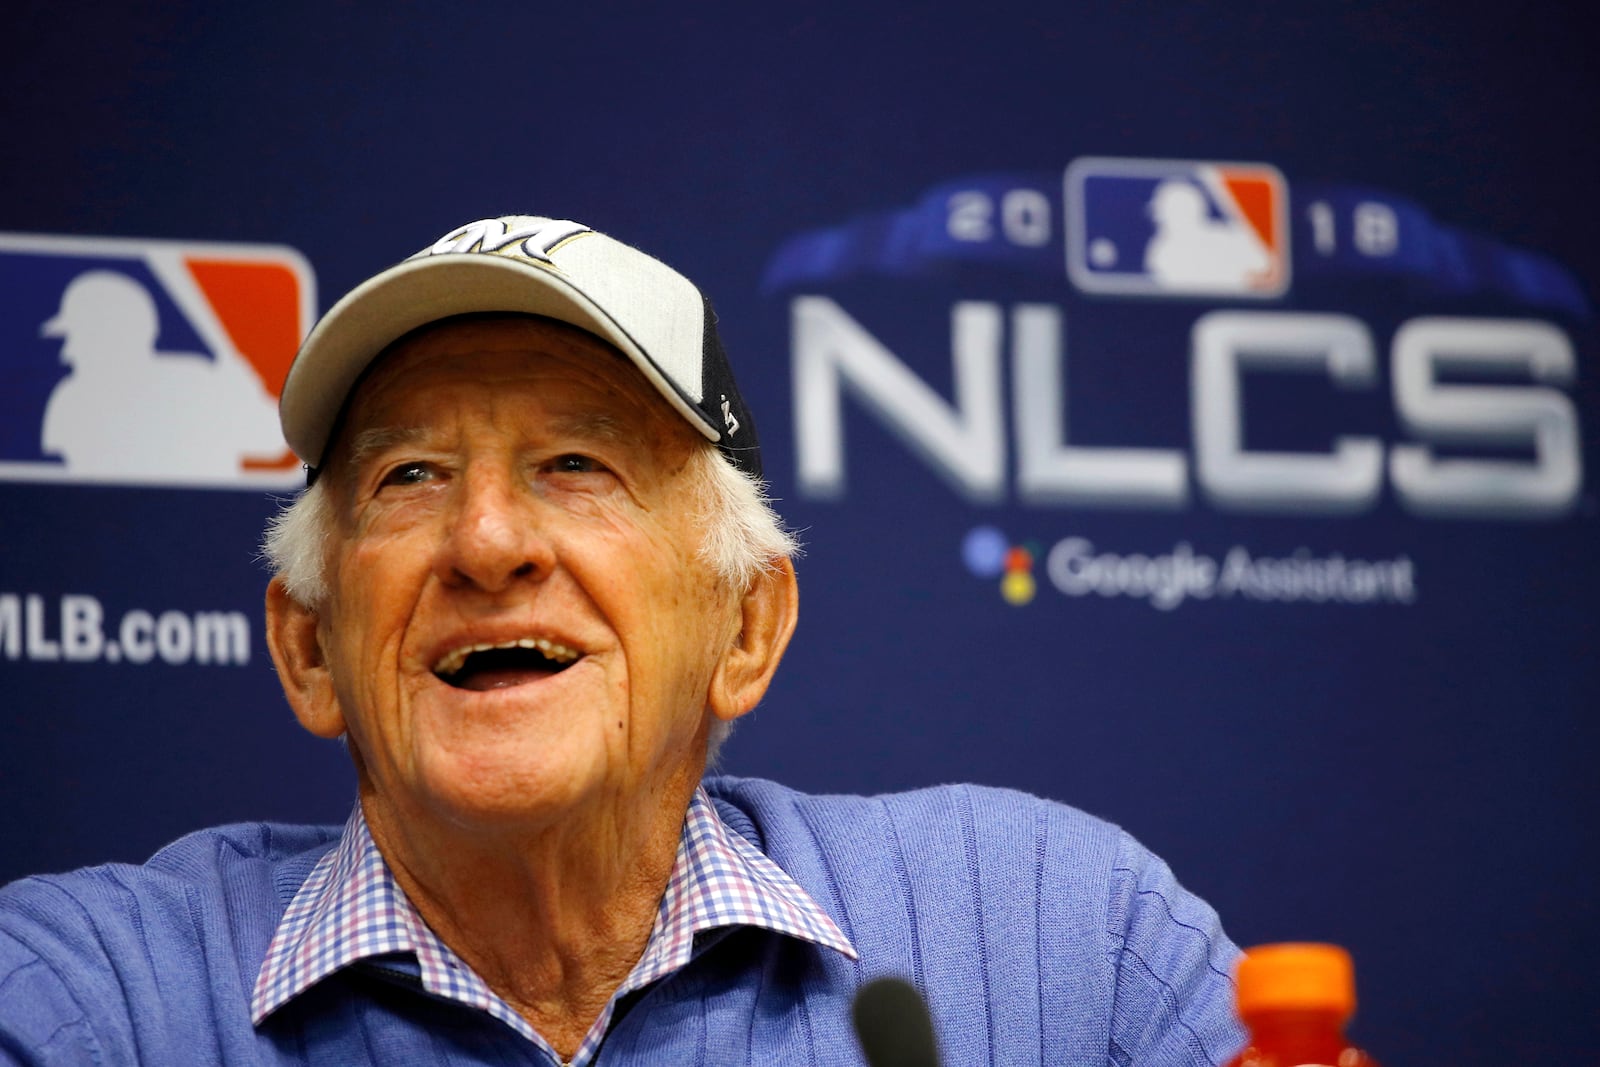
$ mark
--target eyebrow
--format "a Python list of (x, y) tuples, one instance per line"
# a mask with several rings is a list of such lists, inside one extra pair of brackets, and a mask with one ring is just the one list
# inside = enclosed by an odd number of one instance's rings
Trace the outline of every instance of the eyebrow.
[(351, 443), (349, 453), (349, 464), (352, 469), (358, 469), (374, 456), (398, 445), (415, 443), (425, 437), (425, 431), (420, 427), (380, 427), (365, 430), (355, 435)]
[[(614, 415), (598, 412), (559, 415), (551, 419), (548, 428), (552, 437), (610, 443), (626, 441), (631, 436), (626, 425)], [(429, 431), (421, 426), (373, 427), (357, 433), (351, 441), (348, 460), (352, 468), (359, 468), (373, 457), (398, 446), (419, 444), (427, 438)]]
[(597, 412), (555, 416), (550, 425), (554, 435), (585, 440), (595, 440), (609, 442), (623, 441), (629, 436), (623, 423), (613, 415)]

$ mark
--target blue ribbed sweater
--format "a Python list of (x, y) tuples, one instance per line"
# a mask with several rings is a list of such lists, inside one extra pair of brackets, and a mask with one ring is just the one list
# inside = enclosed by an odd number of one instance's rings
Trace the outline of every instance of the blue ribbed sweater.
[[(1236, 953), (1208, 907), (1177, 884), (1167, 867), (1119, 829), (1073, 809), (1010, 791), (958, 785), (876, 798), (804, 795), (763, 780), (716, 778), (705, 783), (723, 819), (789, 872), (834, 918), (859, 951), (860, 960), (752, 927), (707, 938), (688, 967), (646, 991), (613, 1025), (598, 1064), (831, 1065), (862, 1062), (849, 1023), (850, 998), (862, 982), (889, 972), (913, 979), (930, 1000), (945, 1064), (1216, 1064), (1242, 1045), (1229, 978)], [(250, 994), (269, 940), (287, 904), (340, 829), (249, 823), (186, 836), (139, 867), (116, 865), (20, 881), (0, 891), (0, 1063), (440, 1065), (546, 1063), (535, 1047), (486, 1014), (429, 996), (399, 967), (360, 963), (325, 980), (255, 1028), (249, 1018)]]

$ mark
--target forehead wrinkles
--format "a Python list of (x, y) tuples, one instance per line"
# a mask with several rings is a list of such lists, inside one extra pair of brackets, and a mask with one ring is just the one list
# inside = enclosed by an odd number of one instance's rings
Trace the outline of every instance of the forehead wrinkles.
[[(448, 447), (461, 417), (473, 426), (481, 415), (519, 437), (534, 429), (532, 441), (559, 446), (560, 442), (633, 445), (656, 454), (666, 472), (675, 472), (698, 437), (621, 353), (583, 333), (526, 329), (527, 323), (506, 323), (504, 332), (473, 328), (442, 329), (398, 345), (352, 398), (347, 425), (334, 444), (338, 461), (328, 466), (353, 474), (379, 455), (408, 446)], [(531, 412), (529, 423), (518, 420), (523, 411)]]
[[(408, 425), (386, 426), (381, 425), (359, 430), (351, 439), (347, 450), (349, 466), (358, 469), (378, 455), (394, 449), (426, 444), (432, 429), (425, 425)], [(548, 420), (547, 426), (552, 435), (581, 441), (620, 442), (631, 437), (623, 420), (608, 412), (559, 413)]]

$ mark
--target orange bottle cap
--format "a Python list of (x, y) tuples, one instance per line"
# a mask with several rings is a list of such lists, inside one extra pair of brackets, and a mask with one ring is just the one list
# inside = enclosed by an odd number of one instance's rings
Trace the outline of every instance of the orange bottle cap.
[(1239, 1013), (1244, 1017), (1260, 1011), (1291, 1010), (1315, 1010), (1336, 1011), (1343, 1020), (1353, 1014), (1356, 1005), (1353, 962), (1348, 952), (1334, 945), (1314, 943), (1281, 943), (1253, 947), (1247, 950), (1237, 969), (1236, 978)]

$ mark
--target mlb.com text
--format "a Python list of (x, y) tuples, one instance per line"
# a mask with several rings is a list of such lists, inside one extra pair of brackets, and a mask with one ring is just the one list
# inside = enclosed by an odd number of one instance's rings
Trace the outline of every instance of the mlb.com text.
[(245, 613), (237, 611), (194, 611), (129, 609), (110, 625), (99, 598), (86, 594), (63, 594), (56, 598), (32, 593), (0, 592), (0, 656), (9, 661), (54, 662), (99, 662), (143, 664), (244, 666), (250, 660), (250, 622)]

